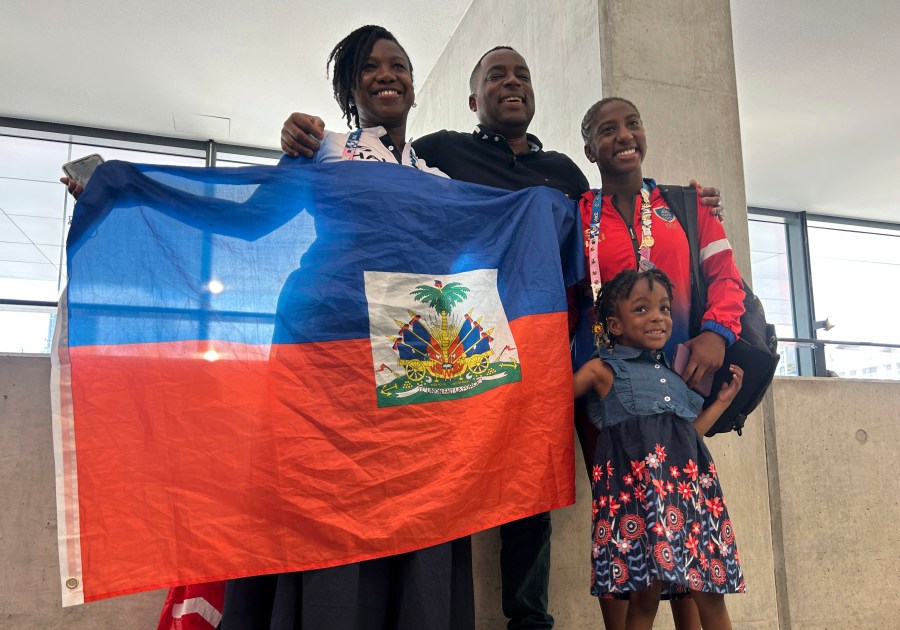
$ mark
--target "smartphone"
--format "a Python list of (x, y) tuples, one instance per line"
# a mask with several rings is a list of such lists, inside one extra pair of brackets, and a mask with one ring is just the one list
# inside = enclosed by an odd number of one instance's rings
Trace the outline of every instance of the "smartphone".
[(83, 186), (85, 186), (92, 175), (97, 166), (103, 163), (104, 159), (98, 154), (90, 154), (62, 165), (62, 169), (67, 177), (74, 180)]
[[(689, 361), (691, 353), (689, 348), (683, 344), (678, 344), (675, 351), (672, 363), (672, 368), (679, 376), (683, 375)], [(713, 382), (713, 374), (707, 374), (701, 379), (693, 389), (704, 397), (708, 397), (711, 393)]]

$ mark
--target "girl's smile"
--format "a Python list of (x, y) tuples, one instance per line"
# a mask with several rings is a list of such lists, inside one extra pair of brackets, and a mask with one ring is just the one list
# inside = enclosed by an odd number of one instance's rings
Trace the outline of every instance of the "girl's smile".
[(651, 289), (649, 279), (643, 278), (636, 283), (627, 298), (619, 301), (616, 306), (616, 316), (608, 318), (609, 333), (615, 337), (615, 342), (628, 347), (655, 350), (661, 349), (671, 336), (672, 321), (671, 314), (671, 298), (662, 282), (654, 282)]
[(585, 147), (585, 153), (589, 160), (597, 164), (601, 172), (607, 175), (623, 175), (639, 170), (646, 152), (647, 144), (642, 122), (638, 113), (628, 102), (613, 100), (604, 105), (596, 112), (590, 140)]

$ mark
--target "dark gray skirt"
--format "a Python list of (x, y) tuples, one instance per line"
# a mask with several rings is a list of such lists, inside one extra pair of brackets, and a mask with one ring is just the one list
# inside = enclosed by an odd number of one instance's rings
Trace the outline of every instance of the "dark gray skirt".
[(330, 568), (231, 580), (227, 583), (221, 630), (475, 630), (470, 537), (465, 538), (408, 553)]

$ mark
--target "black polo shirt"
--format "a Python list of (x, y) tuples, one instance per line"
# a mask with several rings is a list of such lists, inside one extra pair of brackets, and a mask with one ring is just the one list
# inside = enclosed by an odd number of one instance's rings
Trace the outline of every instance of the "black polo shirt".
[(567, 156), (561, 153), (543, 150), (540, 141), (529, 133), (527, 139), (532, 148), (531, 152), (523, 154), (514, 154), (507, 143), (505, 137), (479, 125), (472, 134), (444, 130), (426, 135), (412, 142), (415, 152), (431, 166), (438, 168), (453, 179), (511, 190), (543, 185), (557, 189), (574, 199), (578, 199), (589, 187), (588, 181), (574, 162)]

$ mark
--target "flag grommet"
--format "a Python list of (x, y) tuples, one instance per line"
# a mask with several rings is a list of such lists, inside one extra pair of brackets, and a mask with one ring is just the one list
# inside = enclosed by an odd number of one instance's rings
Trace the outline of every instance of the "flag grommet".
[(75, 577), (71, 577), (66, 580), (65, 585), (69, 590), (74, 589), (78, 587), (79, 583), (78, 579), (74, 578)]

